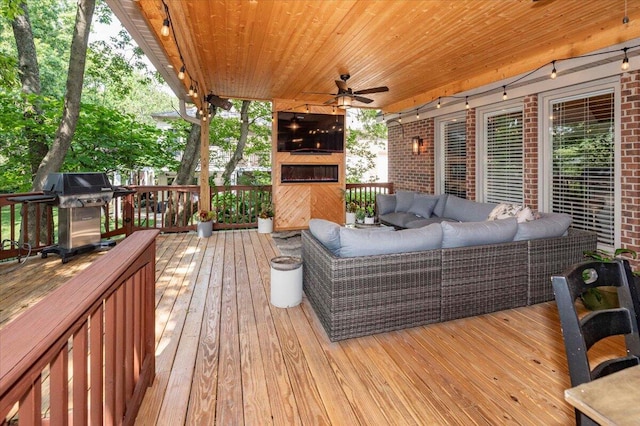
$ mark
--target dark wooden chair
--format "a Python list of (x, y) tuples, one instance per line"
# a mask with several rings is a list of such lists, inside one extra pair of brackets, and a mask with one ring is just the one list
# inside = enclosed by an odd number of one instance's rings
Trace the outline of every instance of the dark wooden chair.
[[(573, 265), (562, 274), (552, 277), (552, 284), (559, 313), (572, 387), (632, 366), (640, 364), (640, 346), (639, 323), (640, 307), (639, 298), (628, 261), (617, 259), (610, 262), (589, 261)], [(598, 310), (579, 317), (575, 302), (588, 289), (602, 286), (617, 286), (620, 308)], [(597, 342), (607, 337), (617, 335), (625, 335), (626, 356), (619, 356), (605, 360), (592, 367), (589, 362), (587, 351)], [(576, 410), (576, 425), (598, 425), (593, 420)]]

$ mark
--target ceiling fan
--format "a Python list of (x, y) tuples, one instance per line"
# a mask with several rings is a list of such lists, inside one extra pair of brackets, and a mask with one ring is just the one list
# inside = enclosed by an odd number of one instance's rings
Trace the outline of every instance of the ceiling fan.
[(353, 100), (367, 104), (368, 104), (374, 100), (360, 95), (384, 92), (389, 91), (388, 87), (383, 86), (360, 90), (353, 90), (347, 85), (347, 81), (351, 76), (348, 74), (340, 74), (340, 80), (334, 80), (338, 89), (338, 93), (330, 94), (334, 97), (323, 104), (330, 105), (336, 102), (338, 107), (342, 109), (346, 109), (350, 108)]

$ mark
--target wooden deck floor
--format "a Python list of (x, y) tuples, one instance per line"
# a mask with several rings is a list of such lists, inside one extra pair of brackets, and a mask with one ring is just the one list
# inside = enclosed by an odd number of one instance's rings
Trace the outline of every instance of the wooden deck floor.
[[(269, 304), (270, 259), (279, 253), (270, 236), (252, 231), (217, 232), (209, 239), (198, 239), (194, 233), (160, 235), (157, 241), (156, 298), (156, 380), (146, 395), (136, 425), (264, 425), (317, 424), (351, 425), (405, 424), (436, 425), (455, 424), (574, 425), (573, 411), (563, 399), (563, 390), (570, 386), (555, 304), (551, 302), (473, 318), (331, 343), (305, 298), (298, 308), (278, 309)], [(18, 271), (3, 275), (9, 265), (0, 265), (0, 314), (5, 323), (16, 313), (7, 306), (16, 303), (17, 280), (26, 288), (52, 263), (51, 273), (71, 273), (98, 253), (75, 258), (63, 267), (57, 257), (32, 260)], [(596, 347), (595, 351), (621, 350), (619, 340)], [(49, 277), (46, 282), (53, 286), (57, 280)]]

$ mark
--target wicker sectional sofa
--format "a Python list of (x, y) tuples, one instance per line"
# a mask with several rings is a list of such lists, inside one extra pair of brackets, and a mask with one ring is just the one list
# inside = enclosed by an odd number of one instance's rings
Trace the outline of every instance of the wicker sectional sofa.
[(308, 230), (302, 230), (303, 284), (304, 291), (331, 341), (339, 340), (472, 316), (553, 300), (550, 276), (583, 259), (583, 251), (596, 249), (597, 237), (595, 233), (569, 228), (565, 236), (462, 247), (445, 248), (399, 253), (344, 257), (338, 256)]

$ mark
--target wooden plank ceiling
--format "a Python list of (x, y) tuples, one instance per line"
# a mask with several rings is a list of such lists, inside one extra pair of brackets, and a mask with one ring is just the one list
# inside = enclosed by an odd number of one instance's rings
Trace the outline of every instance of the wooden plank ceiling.
[[(135, 11), (145, 19), (134, 21), (136, 26), (149, 26), (167, 56), (161, 60), (170, 62), (176, 74), (184, 62), (189, 76), (184, 81), (184, 91), (177, 96), (186, 98), (191, 79), (199, 84), (200, 94), (212, 93), (225, 98), (264, 100), (284, 99), (306, 104), (323, 104), (337, 90), (334, 82), (343, 72), (351, 75), (348, 85), (355, 90), (388, 85), (389, 92), (365, 95), (375, 101), (367, 106), (393, 112), (409, 109), (442, 96), (449, 96), (524, 73), (557, 59), (578, 56), (640, 37), (640, 2), (619, 0), (486, 0), (406, 0), (164, 0), (138, 0)], [(166, 15), (165, 5), (174, 30), (169, 37), (160, 37), (159, 32)], [(128, 3), (133, 0), (106, 0), (117, 14), (121, 14), (114, 5)], [(626, 6), (629, 23), (622, 24)]]

